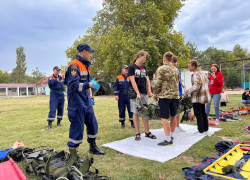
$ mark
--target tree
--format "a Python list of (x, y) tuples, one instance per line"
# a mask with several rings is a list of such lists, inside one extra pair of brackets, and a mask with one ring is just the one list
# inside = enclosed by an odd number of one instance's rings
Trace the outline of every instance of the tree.
[(32, 69), (32, 73), (30, 74), (33, 75), (29, 77), (29, 81), (28, 82), (32, 84), (35, 84), (36, 85), (37, 95), (38, 93), (38, 85), (41, 85), (42, 84), (45, 77), (46, 77), (46, 73), (39, 71), (38, 67), (37, 66), (35, 70)]
[(111, 79), (115, 79), (116, 76), (121, 73), (121, 67), (125, 64), (131, 64), (138, 51), (143, 50), (147, 51), (149, 54), (145, 63), (147, 67), (150, 78), (161, 63), (164, 52), (170, 51), (178, 56), (180, 66), (187, 65), (190, 50), (184, 43), (184, 37), (181, 32), (177, 32), (173, 28), (175, 18), (178, 16), (178, 12), (183, 5), (181, 0), (168, 0), (164, 1), (156, 0), (155, 1), (149, 0), (103, 0), (103, 9), (97, 12), (97, 16), (93, 19), (94, 25), (88, 29), (84, 36), (79, 36), (73, 44), (72, 46), (67, 48), (66, 53), (67, 57), (73, 60), (77, 53), (76, 46), (84, 42), (90, 44), (91, 47), (98, 50), (93, 54), (92, 63), (93, 63), (92, 76), (100, 73), (105, 80)]
[(11, 77), (9, 73), (8, 74), (8, 70), (0, 70), (0, 83), (11, 83)]
[(236, 44), (233, 48), (233, 54), (235, 59), (239, 59), (248, 58), (249, 57), (249, 53), (247, 48), (242, 48), (240, 44)]
[(27, 68), (26, 65), (26, 56), (24, 52), (24, 47), (20, 46), (16, 49), (16, 54), (17, 58), (16, 63), (16, 68), (13, 69), (12, 74), (12, 81), (18, 83), (23, 83), (25, 80), (25, 73)]
[(238, 87), (241, 87), (241, 77), (240, 73), (235, 70), (236, 69), (231, 69), (230, 71), (229, 69), (225, 78), (225, 83), (226, 87), (230, 87), (232, 90)]
[(201, 54), (201, 51), (198, 51), (198, 48), (196, 44), (194, 43), (196, 42), (191, 43), (189, 40), (186, 44), (190, 50), (189, 55), (190, 53), (190, 58), (193, 59), (198, 60)]

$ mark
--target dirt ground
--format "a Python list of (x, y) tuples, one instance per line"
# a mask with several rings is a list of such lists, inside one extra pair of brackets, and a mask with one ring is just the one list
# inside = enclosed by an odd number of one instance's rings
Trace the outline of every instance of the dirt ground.
[(243, 94), (244, 90), (242, 89), (237, 89), (233, 90), (229, 89), (227, 89), (224, 91), (228, 94)]

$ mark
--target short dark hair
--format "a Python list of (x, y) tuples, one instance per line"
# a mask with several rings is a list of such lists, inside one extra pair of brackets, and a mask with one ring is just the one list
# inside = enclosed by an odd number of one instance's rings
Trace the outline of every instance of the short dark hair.
[(197, 69), (198, 65), (198, 62), (196, 60), (192, 60), (188, 63), (191, 64), (193, 67), (194, 65)]
[(245, 88), (245, 90), (249, 90), (249, 88)]
[(170, 62), (172, 59), (173, 61), (173, 53), (169, 52), (166, 52), (163, 57), (165, 59)]
[(173, 57), (173, 61), (174, 63), (178, 62), (178, 57), (174, 55)]

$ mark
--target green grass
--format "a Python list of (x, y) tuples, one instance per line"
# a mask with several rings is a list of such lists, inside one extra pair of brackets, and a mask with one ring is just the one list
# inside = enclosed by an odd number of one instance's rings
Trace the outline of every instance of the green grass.
[[(107, 96), (105, 97), (95, 97), (96, 104), (94, 106), (95, 112), (99, 125), (99, 130), (97, 142), (100, 148), (106, 151), (106, 156), (93, 156), (95, 160), (94, 167), (98, 168), (101, 175), (106, 175), (110, 177), (114, 180), (118, 179), (131, 180), (151, 180), (158, 179), (177, 180), (185, 179), (184, 174), (180, 169), (184, 167), (196, 165), (200, 163), (203, 157), (209, 157), (216, 153), (214, 146), (217, 142), (222, 140), (233, 141), (250, 141), (250, 136), (241, 130), (242, 126), (250, 125), (250, 121), (244, 119), (250, 119), (250, 117), (239, 117), (244, 120), (241, 122), (220, 122), (219, 126), (222, 130), (209, 137), (204, 138), (178, 157), (165, 163), (161, 163), (153, 161), (122, 154), (116, 151), (100, 146), (103, 144), (133, 136), (137, 133), (131, 128), (128, 119), (126, 121), (126, 129), (120, 129), (120, 124), (118, 121), (118, 112), (117, 103), (113, 97)], [(46, 145), (58, 151), (64, 150), (68, 150), (67, 144), (70, 124), (67, 117), (67, 101), (66, 103), (63, 123), (63, 127), (57, 127), (55, 121), (51, 130), (44, 130), (47, 126), (47, 117), (49, 110), (49, 96), (33, 96), (35, 97), (13, 98), (0, 98), (0, 130), (1, 134), (0, 139), (0, 149), (6, 149), (12, 147), (16, 140), (22, 140), (26, 147), (34, 147)], [(231, 107), (239, 107), (242, 95), (229, 95), (230, 103), (225, 107), (220, 109), (227, 110)], [(90, 154), (88, 152), (89, 146), (86, 140), (86, 133), (85, 131), (83, 143), (80, 145), (79, 154), (82, 158)], [(157, 129), (162, 127), (160, 121), (156, 122), (150, 122), (150, 129)], [(24, 173), (32, 180), (36, 180), (41, 179), (31, 174)], [(22, 162), (17, 165), (25, 172), (25, 164)], [(196, 122), (184, 122), (195, 126)], [(141, 132), (145, 132), (141, 121)], [(214, 109), (212, 105), (210, 113), (214, 113)]]

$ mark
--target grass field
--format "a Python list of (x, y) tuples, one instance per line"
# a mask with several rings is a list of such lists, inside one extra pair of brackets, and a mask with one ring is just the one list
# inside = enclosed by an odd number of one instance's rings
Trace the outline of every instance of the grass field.
[[(94, 167), (98, 168), (101, 175), (106, 175), (110, 177), (114, 180), (122, 179), (123, 180), (152, 180), (157, 179), (178, 180), (185, 179), (181, 168), (196, 165), (201, 162), (202, 157), (209, 157), (216, 153), (214, 146), (217, 142), (222, 140), (231, 141), (250, 141), (250, 135), (241, 130), (242, 126), (250, 125), (250, 121), (244, 120), (241, 122), (220, 122), (219, 126), (222, 130), (209, 137), (204, 138), (178, 157), (165, 163), (161, 163), (144, 159), (129, 156), (101, 146), (103, 144), (133, 136), (137, 133), (131, 128), (128, 119), (126, 121), (126, 129), (120, 129), (120, 124), (118, 121), (118, 112), (117, 103), (112, 95), (103, 97), (95, 97), (96, 104), (94, 106), (95, 112), (99, 125), (99, 131), (97, 139), (97, 143), (101, 149), (106, 151), (106, 156), (93, 156), (95, 160)], [(22, 140), (26, 147), (34, 147), (46, 145), (58, 151), (63, 150), (68, 150), (67, 144), (69, 131), (69, 123), (67, 115), (67, 102), (65, 102), (65, 109), (64, 118), (62, 127), (57, 127), (55, 121), (50, 131), (44, 129), (47, 127), (47, 118), (49, 110), (49, 96), (37, 96), (32, 97), (26, 97), (18, 98), (4, 97), (0, 98), (0, 130), (1, 134), (0, 139), (0, 149), (6, 149), (12, 147), (16, 140)], [(227, 106), (222, 108), (222, 110), (227, 110), (231, 107), (239, 107), (242, 95), (229, 95), (230, 102)], [(90, 154), (88, 152), (89, 146), (86, 140), (86, 131), (84, 134), (84, 140), (79, 149), (79, 154), (82, 158)], [(158, 120), (157, 122), (150, 122), (150, 128), (155, 129), (162, 128), (161, 124)], [(31, 174), (26, 173), (27, 177), (32, 180), (36, 180), (41, 179)], [(22, 162), (18, 164), (25, 173), (25, 164)], [(212, 105), (210, 113), (214, 113), (214, 109)], [(196, 124), (196, 122), (184, 122), (188, 124)], [(141, 134), (144, 130), (141, 121)], [(250, 117), (239, 117), (245, 119)]]

